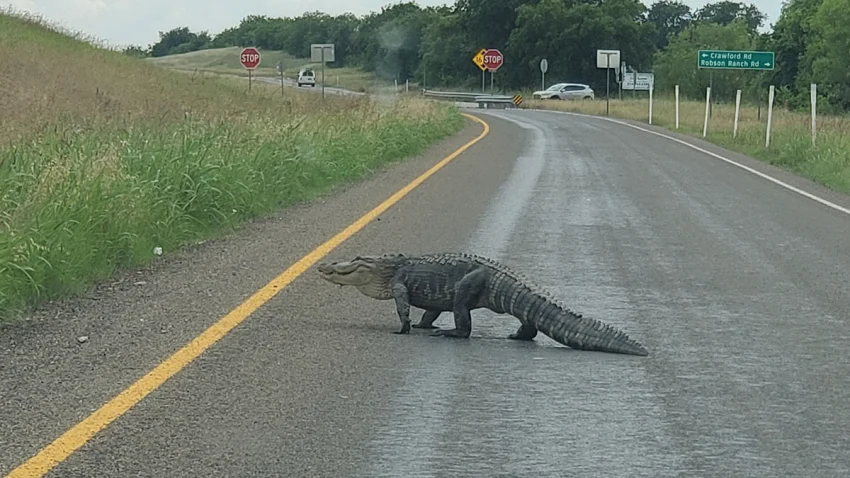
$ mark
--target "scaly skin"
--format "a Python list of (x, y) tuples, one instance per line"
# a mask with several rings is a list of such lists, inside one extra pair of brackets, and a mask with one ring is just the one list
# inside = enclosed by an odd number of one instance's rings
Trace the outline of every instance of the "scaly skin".
[(322, 278), (334, 284), (355, 287), (364, 295), (380, 300), (394, 300), (402, 327), (396, 334), (408, 334), (411, 328), (410, 307), (414, 306), (425, 310), (420, 322), (412, 327), (416, 328), (433, 329), (433, 324), (442, 312), (453, 312), (455, 329), (436, 330), (432, 335), (448, 337), (468, 338), (471, 332), (471, 311), (478, 308), (486, 308), (498, 314), (509, 314), (519, 319), (521, 327), (508, 337), (515, 340), (533, 340), (540, 331), (563, 345), (576, 349), (647, 356), (648, 352), (643, 346), (615, 328), (573, 312), (559, 303), (545, 290), (535, 285), (526, 277), (493, 260), (481, 256), (463, 253), (440, 253), (415, 256), (400, 254), (386, 254), (375, 256), (359, 256), (350, 261), (320, 263), (316, 269)]

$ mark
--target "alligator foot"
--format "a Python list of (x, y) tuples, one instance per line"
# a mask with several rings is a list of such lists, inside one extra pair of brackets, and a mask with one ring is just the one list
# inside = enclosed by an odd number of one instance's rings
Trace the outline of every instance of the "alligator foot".
[(471, 330), (446, 329), (439, 329), (430, 336), (438, 336), (454, 338), (469, 338)]
[(423, 314), (420, 320), (417, 324), (413, 325), (414, 328), (425, 329), (436, 329), (439, 328), (433, 325), (433, 324), (441, 314), (441, 311), (435, 310), (426, 310)]
[(521, 335), (515, 333), (510, 335), (509, 334), (508, 339), (520, 341), (533, 341), (534, 337), (533, 336)]
[(538, 333), (538, 329), (536, 327), (523, 325), (514, 333), (509, 335), (508, 338), (513, 340), (526, 341), (530, 341), (534, 339)]
[(392, 333), (396, 334), (408, 334), (410, 330), (411, 326), (410, 322), (404, 322), (402, 325), (401, 329)]

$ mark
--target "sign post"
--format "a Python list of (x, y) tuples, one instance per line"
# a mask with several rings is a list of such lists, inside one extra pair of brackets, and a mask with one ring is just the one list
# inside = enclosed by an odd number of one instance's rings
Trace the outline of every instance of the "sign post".
[(476, 54), (473, 58), (473, 63), (475, 63), (482, 72), (482, 94), (485, 90), (485, 72), (487, 68), (484, 63), (484, 54), (486, 49), (481, 48)]
[(679, 86), (677, 83), (675, 86), (675, 125), (676, 129), (679, 129)]
[(742, 91), (740, 88), (736, 92), (736, 97), (735, 114), (733, 126), (733, 138), (737, 137), (738, 124), (740, 109), (740, 103)]
[(615, 68), (620, 66), (620, 50), (601, 50), (597, 50), (597, 68), (606, 68), (606, 116), (610, 115), (609, 114), (610, 81), (610, 70), (613, 64)]
[(770, 84), (769, 91), (768, 112), (766, 133), (765, 148), (769, 148), (770, 144), (770, 138), (772, 122), (772, 112), (775, 94), (775, 86)]
[(811, 116), (811, 121), (812, 143), (814, 148), (816, 141), (816, 117), (817, 95), (817, 86), (815, 83), (811, 83), (810, 86)]
[(542, 74), (542, 85), (541, 90), (545, 90), (545, 75), (548, 70), (548, 60), (544, 58), (544, 59), (541, 60), (540, 65), (540, 70)]
[(617, 80), (619, 87), (619, 99), (622, 100), (623, 98), (623, 83), (625, 80), (624, 76), (626, 72), (626, 62), (622, 61), (619, 68), (615, 69), (617, 76)]
[(278, 65), (277, 66), (280, 76), (281, 88), (281, 93), (283, 97), (284, 95), (284, 76), (283, 72), (284, 72), (282, 61), (279, 61)]
[(487, 49), (484, 53), (484, 66), (490, 71), (491, 75), (491, 94), (493, 93), (494, 83), (494, 73), (502, 66), (504, 58), (500, 50), (496, 49)]
[(261, 56), (258, 50), (253, 47), (247, 47), (240, 53), (240, 62), (248, 71), (249, 86), (248, 87), (249, 91), (251, 90), (252, 74), (252, 70), (256, 68), (261, 63)]
[(322, 98), (325, 98), (325, 62), (335, 62), (335, 44), (311, 44), (311, 61), (321, 61), (322, 81)]

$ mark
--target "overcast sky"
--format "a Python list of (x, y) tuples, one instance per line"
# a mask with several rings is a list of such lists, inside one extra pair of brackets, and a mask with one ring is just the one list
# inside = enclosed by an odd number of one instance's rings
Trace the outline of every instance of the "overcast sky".
[[(158, 41), (158, 32), (170, 30), (177, 27), (188, 26), (192, 32), (207, 30), (213, 35), (226, 28), (237, 25), (242, 18), (249, 15), (265, 15), (273, 17), (296, 16), (307, 11), (320, 11), (331, 14), (350, 12), (358, 16), (374, 11), (379, 11), (382, 6), (399, 2), (397, 0), (277, 0), (44, 0), (0, 0), (1, 5), (40, 14), (53, 22), (57, 22), (70, 29), (87, 33), (115, 45), (131, 44), (145, 46)], [(765, 27), (769, 27), (779, 16), (782, 0), (754, 0), (755, 5), (768, 16)], [(420, 6), (453, 4), (455, 0), (417, 0)], [(707, 0), (683, 0), (688, 5), (696, 9), (705, 4)], [(645, 4), (649, 5), (655, 0), (642, 0)]]

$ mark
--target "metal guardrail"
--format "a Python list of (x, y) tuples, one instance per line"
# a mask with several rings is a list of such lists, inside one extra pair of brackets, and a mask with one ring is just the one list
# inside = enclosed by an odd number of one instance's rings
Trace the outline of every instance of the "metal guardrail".
[(428, 98), (440, 99), (467, 102), (473, 102), (477, 103), (479, 108), (483, 108), (498, 105), (505, 107), (510, 104), (518, 106), (522, 103), (522, 97), (519, 95), (510, 96), (504, 95), (490, 95), (472, 92), (462, 92), (444, 91), (421, 89), (421, 95)]
[(421, 89), (421, 95), (425, 97), (450, 100), (465, 101), (463, 100), (474, 101), (475, 97), (482, 96), (482, 93), (466, 92), (462, 92), (444, 91)]

